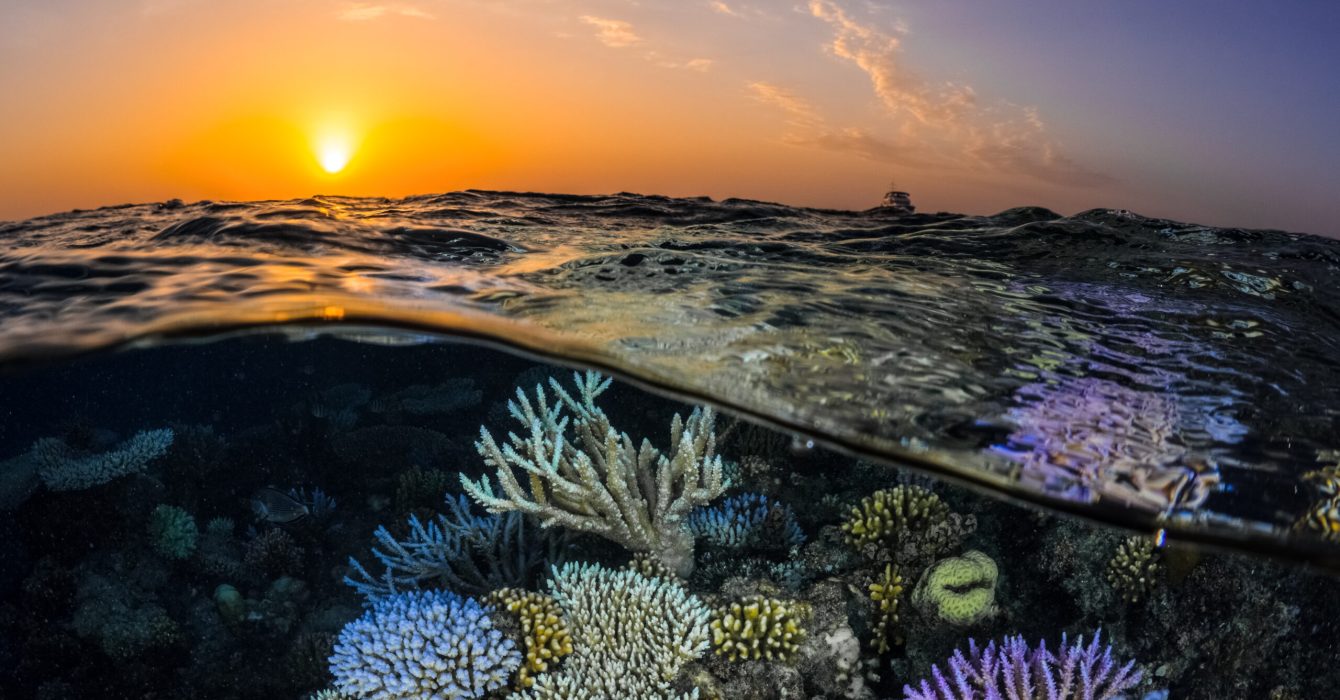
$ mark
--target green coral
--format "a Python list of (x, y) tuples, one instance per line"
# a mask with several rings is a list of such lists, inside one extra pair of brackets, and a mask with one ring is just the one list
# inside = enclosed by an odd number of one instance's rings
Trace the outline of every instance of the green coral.
[(912, 595), (912, 602), (925, 613), (947, 624), (955, 626), (969, 626), (995, 614), (996, 608), (994, 600), (998, 569), (996, 563), (984, 553), (974, 550), (959, 556), (938, 561), (924, 573)]
[(731, 661), (765, 658), (769, 660), (789, 660), (798, 649), (806, 634), (801, 621), (810, 614), (808, 605), (798, 602), (790, 602), (758, 596), (751, 596), (714, 611), (710, 625), (712, 633), (712, 643), (718, 655), (722, 655)]
[(852, 507), (848, 520), (841, 525), (849, 542), (858, 548), (869, 543), (893, 543), (939, 524), (946, 520), (950, 514), (948, 506), (935, 494), (919, 486), (904, 485), (890, 489), (880, 490), (863, 499), (859, 506)]
[(1122, 542), (1107, 567), (1107, 580), (1123, 600), (1133, 604), (1146, 597), (1161, 581), (1162, 558), (1150, 538), (1139, 536), (1132, 536)]
[(186, 559), (194, 552), (197, 542), (198, 532), (194, 517), (179, 507), (161, 504), (153, 511), (148, 525), (148, 529), (151, 545), (159, 554), (170, 559)]
[(870, 599), (877, 604), (879, 616), (875, 627), (873, 640), (877, 653), (884, 654), (890, 650), (890, 638), (896, 643), (901, 642), (896, 630), (896, 625), (899, 619), (898, 612), (901, 595), (904, 589), (903, 580), (898, 569), (891, 564), (886, 564), (882, 576), (869, 586)]

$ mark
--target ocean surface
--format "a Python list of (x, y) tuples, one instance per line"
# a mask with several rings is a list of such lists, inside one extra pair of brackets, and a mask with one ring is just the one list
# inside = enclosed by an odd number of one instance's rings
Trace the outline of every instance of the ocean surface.
[[(916, 680), (949, 673), (952, 650), (1021, 633), (1029, 646), (1103, 633), (1118, 657), (1138, 660), (1139, 679), (1105, 697), (1324, 697), (1337, 680), (1334, 575), (1340, 571), (1340, 242), (1302, 234), (1204, 227), (1104, 209), (1067, 216), (1032, 207), (986, 216), (804, 209), (753, 201), (468, 191), (403, 199), (318, 197), (298, 201), (162, 203), (73, 211), (0, 226), (0, 517), (7, 542), (0, 571), (0, 697), (323, 697), (429, 698), (367, 675), (350, 622), (427, 603), (373, 604), (412, 589), (492, 600), (498, 589), (544, 591), (578, 616), (579, 560), (613, 571), (639, 550), (632, 571), (699, 597), (717, 627), (730, 606), (776, 601), (777, 620), (798, 626), (798, 648), (740, 664), (720, 647), (628, 697), (979, 697), (917, 693)], [(487, 434), (544, 464), (526, 430), (586, 453), (627, 515), (601, 450), (579, 442), (593, 415), (573, 369), (594, 369), (619, 381), (593, 395), (634, 454), (645, 437), (679, 471), (690, 451), (700, 475), (679, 511), (640, 460), (642, 504), (662, 533), (695, 522), (689, 543), (576, 524), (603, 503), (530, 471), (529, 548), (545, 537), (546, 554), (469, 550), (483, 583), (450, 568), (446, 539), (493, 527), (489, 548), (512, 540), (502, 472), (516, 453), (489, 452)], [(478, 680), (469, 697), (584, 697), (535, 669), (533, 686)], [(574, 629), (575, 657), (547, 672), (573, 674), (595, 662)], [(704, 425), (681, 422), (695, 405), (721, 411)], [(872, 515), (888, 499), (904, 499), (911, 515)], [(711, 455), (722, 457), (723, 484), (711, 484)], [(938, 594), (972, 609), (954, 614)], [(413, 558), (432, 550), (439, 570)], [(496, 572), (490, 560), (525, 561)]]

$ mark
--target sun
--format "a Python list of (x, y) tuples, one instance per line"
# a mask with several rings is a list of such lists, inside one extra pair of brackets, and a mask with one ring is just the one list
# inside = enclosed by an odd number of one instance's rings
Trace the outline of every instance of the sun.
[(353, 150), (348, 138), (332, 135), (327, 135), (320, 140), (316, 147), (318, 161), (322, 169), (331, 174), (339, 173), (346, 167), (352, 156)]

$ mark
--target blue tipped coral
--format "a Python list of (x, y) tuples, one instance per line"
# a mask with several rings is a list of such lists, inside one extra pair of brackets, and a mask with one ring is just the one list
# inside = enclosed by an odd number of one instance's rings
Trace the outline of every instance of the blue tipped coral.
[(1110, 645), (1101, 644), (1099, 631), (1086, 648), (1081, 637), (1071, 646), (1064, 635), (1055, 654), (1043, 642), (1031, 649), (1021, 635), (1007, 636), (998, 645), (993, 640), (982, 650), (970, 638), (968, 653), (957, 649), (947, 663), (947, 673), (933, 665), (930, 679), (922, 679), (918, 687), (904, 686), (904, 700), (1099, 700), (1112, 700), (1139, 683), (1142, 675), (1131, 660), (1121, 667), (1114, 661)]
[(706, 539), (712, 545), (730, 548), (755, 547), (773, 547), (787, 549), (804, 543), (806, 539), (797, 522), (793, 511), (789, 506), (758, 493), (743, 493), (727, 499), (717, 506), (697, 508), (689, 517), (689, 526), (695, 537)]
[(473, 599), (461, 597), (447, 591), (409, 591), (378, 599), (369, 611), (343, 628), (329, 662), (335, 689), (345, 696), (375, 700), (407, 700), (423, 698), (478, 698), (505, 685), (522, 660), (519, 650), (494, 625), (487, 609)]

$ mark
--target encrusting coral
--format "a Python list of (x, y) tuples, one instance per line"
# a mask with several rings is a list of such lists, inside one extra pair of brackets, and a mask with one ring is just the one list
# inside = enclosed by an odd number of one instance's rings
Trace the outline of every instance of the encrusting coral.
[(531, 687), (534, 682), (533, 674), (547, 671), (551, 663), (573, 652), (571, 638), (557, 602), (551, 597), (538, 593), (511, 588), (504, 588), (491, 592), (487, 598), (489, 603), (515, 615), (520, 624), (525, 655), (524, 662), (519, 669), (515, 686), (522, 689)]
[(806, 634), (800, 620), (809, 614), (808, 605), (798, 602), (790, 602), (759, 596), (751, 596), (714, 611), (711, 623), (712, 643), (717, 654), (724, 656), (730, 661), (764, 659), (787, 661), (796, 653)]
[(671, 687), (685, 665), (700, 656), (709, 647), (709, 608), (677, 583), (663, 578), (650, 579), (628, 569), (615, 570), (592, 564), (569, 563), (555, 570), (549, 585), (569, 627), (574, 651), (556, 670), (538, 675), (532, 688), (510, 696), (515, 700), (626, 700), (686, 700), (697, 696), (697, 692), (679, 693)]
[(1107, 567), (1107, 580), (1122, 599), (1130, 603), (1135, 603), (1146, 597), (1159, 583), (1162, 566), (1160, 552), (1148, 537), (1132, 536), (1122, 541)]
[[(518, 511), (537, 516), (545, 527), (554, 525), (602, 536), (634, 551), (650, 551), (682, 576), (693, 568), (693, 538), (686, 521), (691, 510), (719, 496), (724, 490), (722, 459), (716, 454), (715, 413), (709, 408), (695, 408), (685, 420), (676, 414), (670, 427), (671, 452), (663, 452), (644, 439), (638, 446), (628, 434), (616, 430), (594, 400), (610, 386), (611, 380), (591, 371), (575, 376), (576, 397), (551, 378), (550, 385), (559, 400), (551, 406), (543, 388), (537, 386), (533, 400), (518, 388), (516, 400), (509, 402), (509, 413), (525, 427), (524, 435), (511, 433), (503, 446), (483, 426), (476, 447), (488, 467), (494, 468), (503, 496), (496, 495), (487, 476), (477, 481), (460, 476), (465, 490), (492, 513)], [(526, 485), (518, 481), (518, 473), (524, 475)]]
[(928, 569), (921, 577), (911, 599), (918, 608), (932, 617), (952, 626), (969, 626), (995, 614), (995, 586), (998, 575), (997, 565), (990, 557), (980, 551), (972, 550), (962, 556), (941, 560)]
[(328, 662), (336, 690), (345, 695), (368, 700), (417, 700), (421, 698), (478, 698), (503, 686), (522, 660), (512, 641), (495, 628), (487, 609), (472, 599), (441, 591), (407, 591), (380, 599), (363, 616), (344, 626)]
[(886, 564), (881, 577), (869, 586), (870, 599), (877, 604), (878, 616), (874, 631), (873, 642), (878, 653), (883, 654), (888, 652), (891, 647), (890, 640), (898, 644), (896, 625), (899, 620), (898, 610), (903, 589), (903, 580), (897, 568), (891, 564)]

